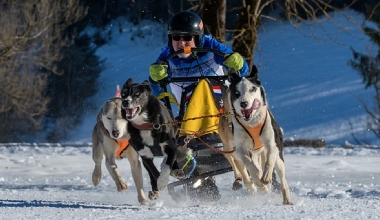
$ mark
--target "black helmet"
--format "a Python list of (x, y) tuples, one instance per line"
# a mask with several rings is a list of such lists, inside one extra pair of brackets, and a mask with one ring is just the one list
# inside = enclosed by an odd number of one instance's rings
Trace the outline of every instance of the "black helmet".
[(176, 14), (172, 17), (169, 23), (168, 27), (169, 45), (171, 45), (171, 35), (175, 34), (182, 35), (191, 35), (195, 36), (194, 38), (196, 46), (199, 47), (201, 46), (201, 41), (204, 30), (203, 27), (203, 23), (200, 17), (196, 14), (192, 12), (188, 11), (184, 11)]

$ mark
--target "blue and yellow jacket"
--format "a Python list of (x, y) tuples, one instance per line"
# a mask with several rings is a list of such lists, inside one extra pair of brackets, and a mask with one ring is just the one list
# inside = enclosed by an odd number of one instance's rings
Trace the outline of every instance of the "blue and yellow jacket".
[[(206, 75), (224, 75), (223, 68), (227, 70), (229, 68), (223, 65), (224, 60), (223, 56), (211, 52), (205, 53), (197, 52), (197, 59), (192, 57), (186, 58), (172, 57), (168, 62), (168, 77), (173, 77), (200, 76), (201, 74)], [(218, 41), (210, 35), (203, 35), (201, 42), (202, 48), (208, 48), (215, 49), (227, 54), (233, 53), (232, 49), (228, 48), (223, 44)], [(171, 45), (169, 45), (162, 48), (159, 56), (156, 62), (163, 61), (173, 52)], [(161, 87), (160, 87), (159, 83), (155, 82), (149, 77), (150, 84), (152, 89), (153, 95), (157, 96), (163, 92)], [(176, 97), (179, 101), (181, 87), (191, 83), (184, 83), (181, 85), (171, 85), (172, 92)], [(249, 71), (249, 67), (244, 57), (244, 63), (243, 67), (239, 70), (241, 76), (246, 76)]]

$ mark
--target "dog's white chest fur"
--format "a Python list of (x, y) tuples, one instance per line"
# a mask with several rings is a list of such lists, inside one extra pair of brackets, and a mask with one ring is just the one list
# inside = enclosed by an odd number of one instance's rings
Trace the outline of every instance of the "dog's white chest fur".
[(143, 140), (143, 143), (148, 146), (153, 146), (154, 144), (154, 139), (152, 137), (151, 130), (140, 130), (140, 133)]
[[(140, 134), (143, 141), (144, 145), (149, 146), (153, 146), (154, 144), (154, 140), (152, 136), (152, 131), (148, 129), (149, 130), (142, 130), (144, 129), (140, 130)], [(134, 124), (141, 125), (145, 124), (147, 119), (148, 118), (146, 113), (142, 113), (142, 114), (136, 117), (132, 120), (131, 120)]]
[(142, 125), (142, 124), (146, 123), (146, 121), (148, 117), (146, 112), (142, 112), (141, 115), (137, 116), (131, 120), (129, 120), (138, 125)]

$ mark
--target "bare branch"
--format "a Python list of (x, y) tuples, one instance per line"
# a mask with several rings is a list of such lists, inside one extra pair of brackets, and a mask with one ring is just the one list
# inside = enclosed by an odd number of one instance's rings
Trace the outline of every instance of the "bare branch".
[(37, 129), (46, 111), (50, 100), (47, 96), (48, 77), (50, 73), (62, 74), (56, 67), (56, 63), (60, 61), (62, 57), (61, 51), (63, 47), (71, 45), (75, 36), (65, 36), (65, 29), (88, 14), (86, 10), (77, 0), (52, 1), (46, 0), (32, 0), (28, 1), (20, 0), (8, 0), (0, 3), (0, 21), (2, 25), (2, 30), (0, 33), (0, 110), (1, 116), (6, 117), (6, 120), (13, 120), (14, 125), (27, 121), (32, 123), (32, 127)]

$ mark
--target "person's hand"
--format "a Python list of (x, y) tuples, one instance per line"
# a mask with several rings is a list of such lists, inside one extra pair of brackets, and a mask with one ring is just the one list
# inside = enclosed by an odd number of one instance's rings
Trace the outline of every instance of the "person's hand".
[(168, 76), (167, 71), (168, 65), (166, 64), (153, 63), (155, 64), (151, 64), (149, 70), (151, 79), (156, 82), (165, 78)]
[(224, 61), (224, 65), (225, 65), (230, 68), (235, 70), (239, 70), (243, 67), (244, 63), (244, 61), (242, 57), (239, 53), (234, 53), (226, 56), (226, 60)]

